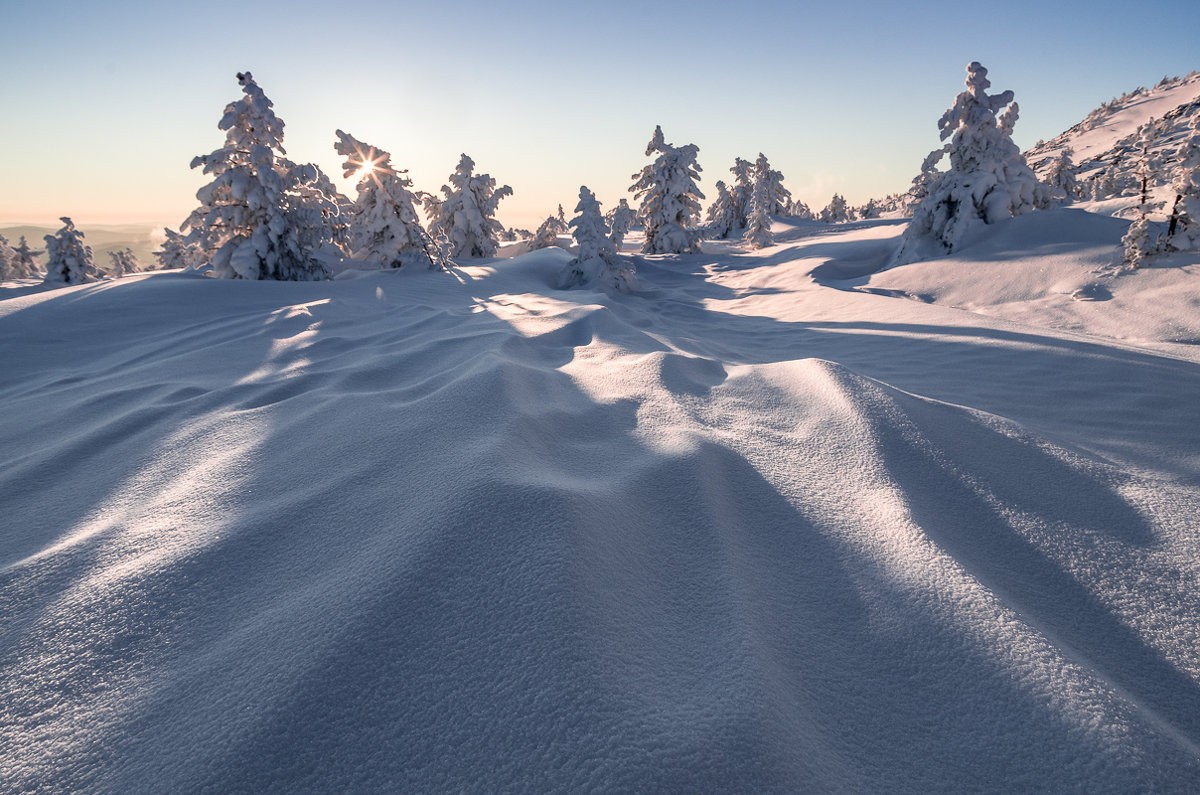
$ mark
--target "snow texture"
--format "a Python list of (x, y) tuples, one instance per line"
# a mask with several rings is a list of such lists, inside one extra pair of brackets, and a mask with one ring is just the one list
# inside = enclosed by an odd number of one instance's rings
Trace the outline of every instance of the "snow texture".
[(557, 248), (446, 272), (372, 272), (321, 283), (228, 282), (159, 271), (96, 285), (0, 293), (0, 401), (0, 616), (0, 789), (8, 791), (964, 791), (1190, 791), (1200, 775), (1200, 433), (1194, 398), (1200, 391), (1200, 264), (1147, 268), (1095, 282), (1097, 265), (1117, 254), (1124, 220), (1057, 208), (994, 226), (950, 257), (860, 278), (854, 272), (884, 264), (903, 226), (889, 220), (836, 228), (778, 224), (779, 248), (647, 260), (638, 296), (550, 287), (569, 255)]

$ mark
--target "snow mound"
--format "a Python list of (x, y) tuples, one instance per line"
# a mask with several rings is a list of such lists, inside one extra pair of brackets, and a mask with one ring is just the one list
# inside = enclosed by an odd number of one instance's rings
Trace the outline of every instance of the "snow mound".
[[(1198, 361), (856, 289), (836, 290), (809, 277), (820, 264), (883, 261), (899, 227), (882, 222), (819, 235), (797, 225), (766, 252), (645, 258), (639, 295), (551, 287), (568, 253), (554, 250), (442, 272), (364, 272), (330, 283), (231, 282), (158, 273), (1, 300), (0, 510), (10, 531), (0, 536), (0, 739), (3, 789), (184, 790), (572, 790), (877, 791), (1189, 788), (1200, 774), (1200, 547), (1200, 428), (1185, 397), (1200, 394)], [(1010, 241), (979, 238), (969, 267), (986, 269)], [(1079, 249), (1121, 222), (1081, 219)], [(1058, 256), (1047, 239), (1028, 255)], [(928, 262), (870, 278), (918, 273)], [(1024, 254), (996, 266), (1030, 267)]]

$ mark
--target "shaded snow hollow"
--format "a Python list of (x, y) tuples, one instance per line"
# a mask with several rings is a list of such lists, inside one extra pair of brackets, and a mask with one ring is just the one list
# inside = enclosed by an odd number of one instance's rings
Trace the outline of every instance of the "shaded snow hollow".
[[(553, 289), (568, 254), (554, 249), (445, 272), (369, 272), (326, 283), (237, 283), (158, 273), (66, 289), (1, 288), (0, 429), (0, 789), (212, 791), (739, 791), (1190, 790), (1200, 778), (1200, 384), (1195, 263), (1118, 277), (1096, 274), (1116, 251), (1125, 222), (1055, 210), (997, 226), (952, 259), (874, 273), (895, 247), (899, 223), (776, 226), (777, 245), (749, 255), (732, 250), (643, 261), (638, 296)], [(1094, 308), (1121, 305), (1129, 330)], [(1052, 221), (1071, 234), (1039, 238)]]

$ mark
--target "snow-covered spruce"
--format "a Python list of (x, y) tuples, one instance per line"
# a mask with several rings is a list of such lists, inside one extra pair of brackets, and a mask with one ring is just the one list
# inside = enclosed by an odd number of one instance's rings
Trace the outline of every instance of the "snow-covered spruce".
[(740, 229), (745, 227), (753, 189), (753, 176), (754, 166), (752, 162), (739, 157), (735, 157), (735, 163), (729, 170), (733, 177), (733, 182), (728, 186), (734, 205), (736, 217), (736, 227)]
[(564, 225), (560, 225), (556, 216), (551, 215), (535, 230), (529, 241), (528, 250), (538, 250), (557, 246), (560, 228), (570, 229)]
[[(967, 66), (966, 90), (960, 93), (938, 122), (941, 140), (949, 139), (950, 169), (933, 183), (929, 193), (917, 208), (892, 261), (895, 265), (952, 252), (971, 228), (979, 224), (990, 224), (1031, 211), (1046, 193), (1010, 136), (1018, 114), (1012, 91), (988, 95), (987, 70), (975, 61)], [(1011, 104), (998, 121), (996, 115)]]
[(1172, 186), (1176, 194), (1170, 215), (1167, 242), (1169, 247), (1179, 250), (1191, 250), (1200, 249), (1200, 112), (1195, 112), (1192, 118), (1187, 137), (1178, 150), (1178, 162), (1173, 173)]
[(26, 240), (25, 236), (21, 236), (17, 245), (13, 249), (13, 255), (10, 266), (12, 275), (10, 278), (34, 278), (42, 275), (41, 270), (33, 258), (45, 252), (31, 249)]
[(1123, 264), (1132, 270), (1143, 266), (1148, 258), (1157, 251), (1156, 241), (1151, 238), (1149, 231), (1149, 222), (1145, 212), (1139, 212), (1138, 216), (1131, 224), (1121, 241), (1124, 248), (1123, 259)]
[(815, 215), (809, 206), (803, 202), (793, 198), (789, 203), (785, 214), (793, 218), (800, 220), (815, 220)]
[(446, 185), (441, 188), (444, 198), (431, 197), (425, 201), (425, 209), (431, 220), (429, 232), (434, 238), (444, 234), (449, 246), (448, 255), (453, 258), (465, 257), (494, 258), (499, 242), (499, 232), (504, 228), (495, 218), (498, 202), (505, 197), (512, 195), (512, 189), (507, 185), (497, 188), (495, 179), (487, 174), (474, 175), (475, 162), (468, 156), (462, 153), (460, 162)]
[(2, 235), (0, 235), (0, 281), (18, 278), (15, 265), (16, 252), (10, 245), (7, 239)]
[(704, 234), (708, 237), (714, 239), (726, 239), (734, 229), (738, 227), (737, 211), (734, 196), (723, 181), (717, 181), (715, 186), (716, 190), (716, 196), (706, 211), (705, 226)]
[(621, 198), (617, 206), (604, 216), (611, 231), (610, 237), (615, 251), (620, 252), (625, 237), (632, 226), (636, 216), (635, 212), (629, 205), (627, 199)]
[(212, 263), (214, 275), (221, 278), (295, 280), (326, 279), (330, 273), (319, 255), (322, 248), (340, 243), (338, 237), (344, 222), (339, 219), (342, 201), (325, 175), (313, 164), (298, 165), (288, 160), (282, 144), (284, 123), (273, 112), (271, 103), (248, 71), (237, 75), (244, 97), (228, 105), (217, 127), (227, 133), (224, 146), (210, 154), (193, 159), (192, 166), (215, 178), (197, 193), (200, 205), (183, 224), (190, 241), (198, 246), (200, 261)]
[(1073, 152), (1068, 148), (1064, 148), (1051, 164), (1046, 177), (1046, 183), (1056, 191), (1057, 197), (1060, 201), (1069, 202), (1079, 198), (1082, 194), (1076, 175), (1076, 168), (1071, 156)]
[(126, 275), (140, 272), (142, 269), (139, 261), (131, 249), (127, 248), (109, 252), (111, 267), (110, 271), (112, 276), (118, 278)]
[(770, 194), (771, 188), (771, 177), (769, 164), (765, 156), (760, 153), (755, 165), (753, 189), (747, 217), (747, 223), (743, 238), (747, 246), (752, 249), (760, 249), (775, 243), (771, 228), (770, 210), (773, 204)]
[(609, 236), (610, 230), (601, 212), (599, 202), (586, 186), (581, 186), (578, 203), (575, 209), (576, 216), (568, 223), (578, 248), (578, 255), (568, 262), (561, 280), (564, 287), (568, 287), (596, 282), (625, 293), (634, 292), (638, 287), (633, 265), (619, 256)]
[(169, 228), (164, 228), (165, 239), (159, 250), (155, 251), (152, 255), (158, 260), (160, 269), (186, 269), (200, 266), (202, 255), (198, 245), (187, 236)]
[(661, 126), (657, 126), (646, 150), (647, 157), (659, 152), (657, 159), (632, 177), (635, 181), (629, 190), (640, 200), (638, 216), (645, 228), (645, 240), (642, 251), (650, 254), (698, 252), (700, 234), (696, 227), (701, 209), (700, 200), (705, 198), (695, 183), (702, 168), (697, 164), (698, 147), (693, 144), (678, 147), (665, 143)]
[(74, 225), (70, 217), (61, 217), (64, 227), (54, 234), (45, 236), (47, 259), (46, 283), (75, 285), (93, 281), (103, 276), (94, 264), (91, 247), (84, 243), (84, 235)]
[(390, 153), (359, 140), (341, 130), (336, 130), (335, 152), (346, 158), (343, 164), (344, 177), (359, 174), (356, 197), (349, 207), (349, 238), (353, 253), (384, 268), (398, 268), (408, 264), (420, 263), (431, 268), (445, 268), (448, 263), (422, 226), (414, 202), (420, 201), (420, 194), (411, 191), (412, 181), (405, 170), (398, 170), (392, 165)]
[(844, 197), (839, 194), (835, 193), (826, 207), (822, 209), (819, 216), (819, 220), (826, 223), (844, 223), (851, 219), (849, 207)]
[[(784, 175), (780, 172), (771, 168), (769, 162), (763, 153), (759, 153), (754, 169), (754, 176), (755, 188), (760, 179), (766, 182), (765, 199), (767, 213), (773, 215), (781, 215), (785, 213), (791, 201), (791, 195), (789, 190), (783, 186)], [(748, 207), (747, 216), (750, 212)]]

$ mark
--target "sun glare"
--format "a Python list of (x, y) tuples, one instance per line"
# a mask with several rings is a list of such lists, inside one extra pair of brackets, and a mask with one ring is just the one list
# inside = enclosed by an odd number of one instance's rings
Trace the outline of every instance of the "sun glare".
[(361, 181), (375, 173), (376, 167), (374, 163), (366, 160), (355, 174), (356, 181)]

